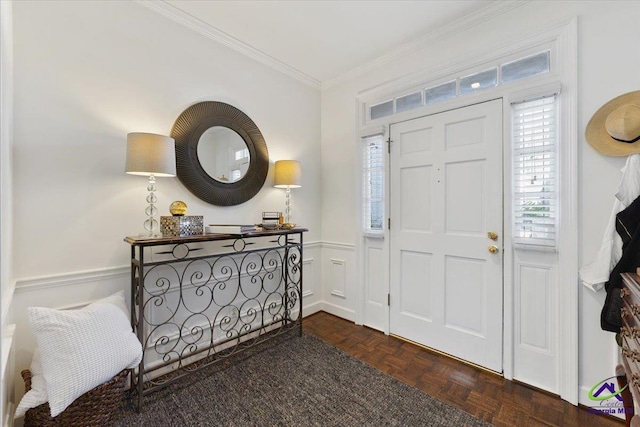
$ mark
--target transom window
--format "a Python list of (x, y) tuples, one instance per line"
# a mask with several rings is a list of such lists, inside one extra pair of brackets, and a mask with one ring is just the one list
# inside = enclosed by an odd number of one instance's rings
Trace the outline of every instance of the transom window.
[(550, 72), (550, 49), (545, 51), (494, 66), (471, 74), (459, 76), (452, 80), (442, 84), (427, 87), (423, 89), (375, 104), (368, 108), (370, 120), (374, 120), (391, 115), (460, 96), (468, 95), (504, 84)]

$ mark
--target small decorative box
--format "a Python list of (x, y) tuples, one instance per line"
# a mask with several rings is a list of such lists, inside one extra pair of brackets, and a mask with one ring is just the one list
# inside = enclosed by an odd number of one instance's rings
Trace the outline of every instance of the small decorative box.
[(164, 237), (177, 237), (197, 235), (203, 234), (203, 216), (160, 216), (160, 228), (161, 232)]

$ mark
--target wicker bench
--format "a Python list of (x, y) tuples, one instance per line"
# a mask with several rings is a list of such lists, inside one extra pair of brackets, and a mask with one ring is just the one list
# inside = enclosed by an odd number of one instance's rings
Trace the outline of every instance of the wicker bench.
[[(50, 408), (48, 402), (26, 411), (24, 427), (46, 426), (67, 427), (109, 426), (113, 420), (115, 416), (121, 409), (124, 401), (127, 382), (128, 370), (123, 370), (111, 380), (89, 391), (78, 398), (60, 414), (54, 418), (50, 418)], [(31, 390), (31, 371), (23, 370), (21, 374), (25, 383), (25, 392)]]

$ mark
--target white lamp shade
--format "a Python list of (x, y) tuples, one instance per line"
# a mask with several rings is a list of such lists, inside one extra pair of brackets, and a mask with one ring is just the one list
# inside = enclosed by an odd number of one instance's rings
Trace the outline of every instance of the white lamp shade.
[(281, 160), (275, 162), (274, 182), (274, 186), (278, 188), (297, 188), (301, 187), (301, 167), (299, 161), (289, 160)]
[(150, 176), (151, 175), (162, 177), (172, 177), (176, 175), (175, 142), (173, 138), (161, 135), (148, 133), (129, 133), (127, 136), (127, 150), (125, 172), (129, 174)]

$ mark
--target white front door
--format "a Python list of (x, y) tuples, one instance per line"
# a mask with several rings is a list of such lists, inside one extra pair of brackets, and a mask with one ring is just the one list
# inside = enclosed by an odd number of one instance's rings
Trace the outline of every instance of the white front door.
[[(390, 184), (390, 332), (394, 334), (498, 372), (502, 372), (503, 288), (502, 248), (503, 201), (502, 180), (502, 100), (491, 101), (391, 125)], [(492, 231), (499, 237), (494, 241), (487, 236)]]

